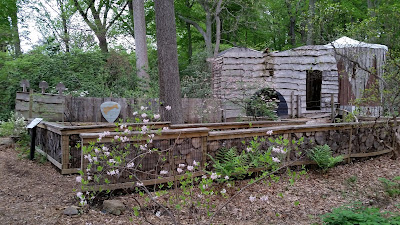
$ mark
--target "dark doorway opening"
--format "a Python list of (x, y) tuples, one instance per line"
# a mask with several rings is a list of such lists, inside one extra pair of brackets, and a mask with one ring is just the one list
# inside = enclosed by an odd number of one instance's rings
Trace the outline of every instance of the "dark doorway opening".
[(321, 108), (321, 96), (322, 76), (322, 71), (314, 70), (309, 70), (307, 71), (306, 82), (306, 109), (309, 110), (320, 110)]

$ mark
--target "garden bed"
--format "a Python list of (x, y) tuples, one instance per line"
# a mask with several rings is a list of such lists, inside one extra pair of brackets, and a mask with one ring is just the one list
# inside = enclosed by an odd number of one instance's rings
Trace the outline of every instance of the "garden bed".
[[(81, 149), (76, 146), (81, 141), (79, 136), (81, 133), (100, 132), (108, 131), (112, 132), (116, 130), (117, 126), (113, 123), (108, 123), (100, 122), (96, 123), (86, 122), (79, 123), (75, 122), (72, 123), (68, 122), (61, 123), (42, 121), (37, 127), (37, 133), (35, 142), (38, 147), (37, 151), (42, 154), (47, 156), (48, 159), (58, 168), (59, 168), (62, 174), (66, 174), (77, 173), (81, 166)], [(156, 129), (169, 126), (169, 122), (156, 122), (148, 124)], [(126, 123), (126, 125), (135, 127), (145, 125), (138, 123)]]
[[(153, 143), (149, 144), (148, 149), (155, 147), (160, 150), (162, 154), (156, 153), (148, 154), (139, 161), (134, 161), (136, 165), (140, 165), (140, 172), (145, 175), (137, 178), (144, 184), (154, 184), (181, 179), (176, 170), (181, 163), (189, 165), (194, 161), (201, 162), (200, 169), (205, 163), (209, 165), (213, 163), (209, 155), (214, 158), (219, 149), (235, 147), (240, 151), (244, 150), (255, 137), (267, 139), (283, 137), (289, 141), (288, 148), (293, 149), (284, 160), (284, 164), (297, 165), (305, 165), (315, 163), (304, 157), (304, 153), (315, 146), (327, 144), (331, 147), (334, 156), (342, 155), (348, 163), (353, 158), (362, 158), (380, 155), (392, 152), (395, 144), (392, 124), (385, 122), (365, 122), (361, 123), (349, 123), (287, 126), (230, 130), (218, 131), (211, 131), (207, 128), (170, 129), (155, 136)], [(132, 186), (132, 179), (128, 179), (129, 175), (122, 173), (117, 180), (110, 176), (110, 184), (88, 182), (91, 189), (117, 189), (128, 186)], [(131, 144), (124, 150), (129, 152), (128, 161), (143, 153), (135, 143), (146, 143), (147, 135), (142, 138), (126, 142)], [(99, 137), (99, 133), (81, 133), (81, 145), (86, 148)], [(118, 133), (111, 133), (94, 146), (98, 148), (104, 146), (111, 148), (115, 135), (122, 135)], [(265, 152), (272, 144), (265, 140), (259, 148)], [(87, 156), (81, 154), (82, 168), (86, 168), (88, 164)], [(104, 171), (98, 172), (92, 172), (90, 176), (96, 175), (105, 176)], [(171, 171), (168, 175), (159, 177), (162, 170)], [(294, 146), (293, 141), (304, 139), (298, 146)], [(138, 133), (125, 134), (127, 138), (135, 137)], [(87, 179), (89, 175), (83, 169), (84, 174), (83, 179)], [(272, 130), (272, 134), (266, 133)], [(263, 168), (254, 168), (258, 170)]]

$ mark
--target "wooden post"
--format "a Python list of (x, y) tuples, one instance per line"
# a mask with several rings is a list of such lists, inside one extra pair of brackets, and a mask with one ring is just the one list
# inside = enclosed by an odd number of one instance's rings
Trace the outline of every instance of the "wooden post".
[(334, 122), (335, 116), (335, 110), (334, 95), (335, 94), (331, 93), (331, 122)]
[[(61, 157), (62, 169), (68, 169), (69, 167), (69, 158), (70, 154), (69, 141), (69, 136), (67, 135), (62, 135), (61, 138), (61, 149), (62, 153)], [(83, 169), (82, 167), (81, 169)]]
[(299, 95), (297, 95), (297, 116), (299, 119), (302, 115), (301, 114), (301, 96)]
[(32, 118), (33, 104), (33, 89), (30, 89), (29, 100), (29, 118)]
[(207, 143), (207, 136), (203, 136), (202, 139), (202, 159), (201, 163), (200, 168), (204, 170), (205, 168), (204, 166), (206, 162), (207, 152), (208, 148)]
[(349, 156), (347, 162), (348, 163), (352, 162), (351, 161), (352, 147), (352, 142), (353, 130), (353, 126), (351, 126), (349, 138), (349, 147), (348, 154)]
[(35, 151), (35, 147), (36, 131), (36, 126), (34, 127), (31, 129), (30, 128), (31, 134), (31, 138), (30, 153), (30, 160), (33, 160), (34, 159)]
[(291, 118), (294, 119), (295, 118), (294, 105), (295, 104), (294, 97), (294, 91), (292, 91), (291, 94)]

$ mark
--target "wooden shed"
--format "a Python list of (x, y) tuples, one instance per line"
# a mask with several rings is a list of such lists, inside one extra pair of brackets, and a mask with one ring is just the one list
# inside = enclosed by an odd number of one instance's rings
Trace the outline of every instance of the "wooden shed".
[[(281, 52), (263, 52), (245, 48), (232, 48), (220, 53), (213, 61), (213, 96), (221, 100), (225, 118), (245, 116), (243, 102), (246, 98), (250, 98), (256, 92), (265, 88), (271, 88), (278, 92), (287, 105), (287, 111), (289, 115), (303, 116), (308, 114), (323, 113), (331, 112), (333, 106), (340, 104), (342, 108), (349, 110), (355, 109), (352, 106), (353, 100), (364, 96), (364, 90), (372, 87), (376, 80), (375, 77), (382, 76), (387, 46), (363, 43), (345, 37), (326, 45), (318, 45), (304, 46)], [(365, 107), (365, 114), (380, 114), (380, 100)], [(366, 68), (370, 71), (374, 71), (376, 76), (372, 75), (360, 68)]]
[[(335, 41), (324, 46), (334, 50), (335, 57), (337, 62), (339, 77), (339, 99), (340, 107), (349, 111), (355, 110), (354, 101), (357, 99), (365, 99), (358, 108), (362, 114), (376, 116), (380, 115), (382, 113), (381, 100), (381, 91), (382, 86), (378, 78), (383, 76), (384, 70), (384, 66), (386, 59), (386, 54), (388, 51), (388, 47), (384, 45), (361, 42), (347, 37), (343, 37)], [(371, 95), (375, 95), (379, 98), (372, 100)]]

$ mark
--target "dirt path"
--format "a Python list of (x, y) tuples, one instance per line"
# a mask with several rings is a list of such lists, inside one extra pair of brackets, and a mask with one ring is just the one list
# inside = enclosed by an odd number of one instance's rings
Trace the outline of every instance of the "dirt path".
[[(356, 163), (341, 165), (331, 170), (324, 176), (313, 170), (298, 180), (294, 185), (290, 185), (284, 174), (278, 183), (266, 184), (256, 184), (247, 190), (230, 204), (217, 218), (217, 222), (224, 224), (310, 224), (314, 222), (319, 222), (319, 215), (328, 212), (333, 208), (356, 201), (360, 201), (364, 204), (399, 213), (400, 198), (390, 198), (386, 196), (380, 183), (378, 177), (392, 178), (400, 175), (400, 159), (394, 160), (387, 156), (377, 158)], [(63, 214), (64, 208), (73, 205), (77, 205), (73, 189), (78, 187), (75, 181), (75, 176), (63, 176), (48, 162), (43, 164), (18, 158), (18, 152), (11, 148), (0, 147), (0, 224), (138, 224), (137, 220), (131, 221), (133, 216), (131, 211), (120, 216), (105, 214), (96, 209), (91, 209), (83, 214), (70, 217)], [(154, 224), (167, 224), (167, 218), (163, 216), (156, 218), (150, 211), (148, 215)], [(250, 195), (258, 196), (265, 195), (269, 196), (268, 201), (262, 202), (258, 201), (253, 203), (248, 200)], [(128, 205), (132, 207), (132, 196), (117, 197)], [(200, 221), (183, 216), (183, 224), (192, 224)], [(244, 186), (245, 182), (238, 182), (236, 187)], [(233, 192), (228, 190), (228, 194)]]

